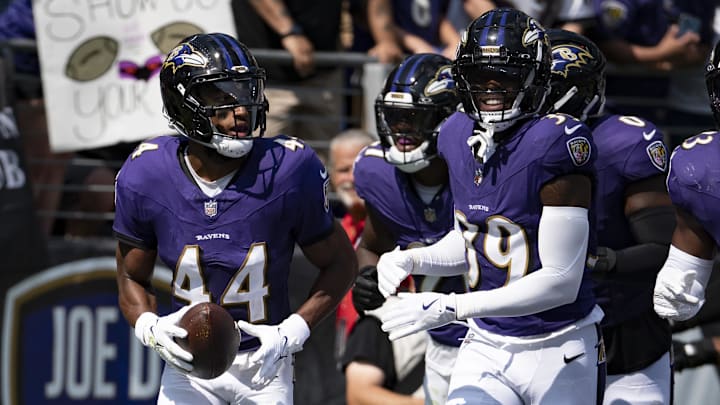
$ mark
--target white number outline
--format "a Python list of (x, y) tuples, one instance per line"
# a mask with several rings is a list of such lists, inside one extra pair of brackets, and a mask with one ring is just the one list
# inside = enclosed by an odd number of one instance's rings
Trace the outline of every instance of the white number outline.
[(688, 150), (693, 148), (698, 145), (707, 145), (713, 141), (713, 135), (717, 132), (713, 131), (706, 131), (696, 136), (684, 141), (681, 145), (683, 149)]
[[(221, 305), (228, 307), (232, 306), (245, 305), (248, 321), (253, 323), (267, 320), (267, 301), (269, 297), (269, 288), (267, 282), (267, 247), (265, 242), (258, 242), (251, 245), (243, 262), (236, 272), (231, 278), (221, 296), (219, 301)], [(211, 302), (212, 298), (205, 281), (204, 270), (200, 262), (200, 245), (186, 245), (178, 259), (172, 282), (173, 295), (182, 300), (190, 302)], [(192, 290), (201, 289), (199, 293)], [(189, 280), (186, 288), (185, 280)]]
[(627, 125), (641, 128), (646, 126), (646, 121), (638, 117), (634, 116), (621, 116), (617, 119), (621, 122)]
[[(530, 261), (530, 249), (527, 234), (520, 225), (501, 215), (493, 215), (486, 219), (487, 230), (483, 242), (483, 251), (486, 259), (499, 269), (505, 269), (507, 274), (504, 286), (527, 275)], [(455, 210), (455, 216), (460, 226), (465, 243), (466, 253), (466, 260), (468, 264), (467, 283), (470, 288), (475, 288), (479, 283), (482, 269), (479, 263), (477, 251), (474, 246), (475, 239), (479, 236), (479, 226), (469, 222), (465, 214), (459, 210)], [(504, 242), (506, 249), (501, 249)], [(501, 230), (505, 231), (505, 236)], [(522, 264), (517, 264), (518, 260)]]

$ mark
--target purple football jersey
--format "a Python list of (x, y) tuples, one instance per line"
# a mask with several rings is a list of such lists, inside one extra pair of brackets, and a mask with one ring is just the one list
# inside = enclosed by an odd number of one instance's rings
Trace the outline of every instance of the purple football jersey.
[[(295, 244), (306, 245), (319, 241), (331, 233), (334, 221), (327, 200), (328, 175), (324, 167), (312, 149), (294, 138), (282, 137), (257, 139), (245, 163), (226, 188), (214, 198), (207, 197), (184, 170), (181, 160), (188, 139), (177, 136), (165, 136), (142, 142), (125, 162), (116, 180), (116, 214), (113, 229), (118, 238), (135, 246), (156, 249), (165, 265), (174, 271), (172, 290), (174, 310), (192, 301), (211, 301), (225, 307), (236, 320), (246, 320), (253, 323), (277, 324), (289, 315), (288, 275)], [(255, 348), (259, 342), (247, 334), (242, 336), (241, 350)]]
[[(488, 290), (502, 287), (542, 267), (538, 253), (538, 229), (542, 206), (539, 193), (543, 185), (559, 176), (578, 173), (594, 177), (594, 147), (589, 127), (569, 116), (555, 114), (529, 120), (521, 125), (498, 145), (493, 155), (483, 165), (477, 161), (466, 141), (472, 134), (474, 122), (463, 113), (454, 113), (442, 127), (438, 142), (439, 154), (448, 162), (455, 212), (466, 240), (471, 242), (474, 249), (467, 249), (469, 286), (474, 290)], [(541, 312), (521, 317), (492, 317), (471, 319), (477, 326), (499, 334), (513, 336), (528, 336), (552, 332), (583, 318), (591, 312), (595, 304), (589, 272), (587, 267), (575, 302)], [(596, 232), (591, 220), (590, 235)]]
[[(595, 165), (598, 177), (596, 199), (597, 237), (599, 246), (604, 246), (617, 250), (626, 248), (636, 243), (625, 215), (625, 192), (628, 185), (634, 182), (654, 176), (664, 176), (667, 169), (668, 156), (662, 133), (651, 123), (640, 118), (632, 116), (608, 115), (593, 123), (593, 137), (596, 145), (597, 157)], [(631, 319), (652, 309), (653, 280), (630, 280), (626, 278), (620, 281), (608, 277), (596, 286), (596, 297), (604, 312), (603, 325), (614, 325), (625, 320)]]
[[(425, 204), (420, 198), (412, 185), (410, 176), (384, 160), (382, 147), (377, 144), (366, 147), (360, 153), (354, 167), (354, 180), (358, 195), (365, 200), (378, 216), (397, 245), (404, 249), (429, 245), (435, 243), (449, 232), (453, 227), (453, 214), (452, 197), (447, 186), (443, 187), (429, 204)], [(459, 292), (466, 292), (466, 283), (463, 276), (446, 277), (412, 276), (419, 291), (435, 291), (444, 293)], [(466, 325), (450, 324), (429, 331), (431, 337), (442, 344), (458, 347), (467, 331)]]
[(720, 158), (720, 133), (713, 131), (708, 131), (689, 138), (676, 148), (671, 155), (667, 185), (670, 197), (674, 205), (692, 214), (714, 240), (716, 244), (720, 246), (720, 175)]

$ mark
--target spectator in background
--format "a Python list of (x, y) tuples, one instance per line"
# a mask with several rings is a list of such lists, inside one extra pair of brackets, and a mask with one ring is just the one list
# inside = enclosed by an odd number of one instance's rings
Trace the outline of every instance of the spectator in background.
[[(33, 191), (36, 209), (44, 214), (41, 220), (41, 227), (47, 236), (53, 231), (54, 214), (60, 203), (62, 193), (58, 186), (63, 184), (67, 161), (72, 157), (71, 153), (53, 154), (50, 149), (47, 122), (41, 83), (41, 76), (37, 51), (17, 51), (12, 54), (14, 71), (10, 76), (13, 80), (10, 95), (10, 102), (14, 108), (19, 133), (23, 140), (24, 153), (28, 161), (28, 172), (32, 183), (35, 187)], [(31, 0), (12, 0), (0, 15), (0, 40), (20, 39), (35, 40), (35, 31)], [(41, 186), (52, 186), (46, 188)]]
[(285, 134), (301, 138), (317, 149), (322, 160), (328, 159), (323, 146), (342, 128), (343, 98), (339, 91), (343, 88), (342, 70), (335, 66), (318, 66), (314, 59), (316, 51), (340, 51), (340, 25), (342, 2), (337, 0), (317, 0), (310, 2), (299, 0), (234, 0), (232, 4), (239, 40), (251, 48), (287, 50), (292, 56), (292, 64), (272, 63), (263, 63), (268, 73), (268, 79), (274, 86), (264, 90), (271, 108), (267, 118), (266, 136)]
[[(331, 185), (341, 204), (341, 207), (334, 207), (335, 215), (342, 217), (341, 224), (351, 242), (355, 246), (363, 230), (365, 222), (365, 205), (355, 190), (353, 171), (354, 162), (360, 151), (365, 147), (373, 143), (375, 139), (366, 131), (359, 129), (349, 129), (336, 135), (330, 143), (329, 152), (329, 172)], [(348, 335), (357, 319), (358, 315), (352, 304), (352, 294), (349, 290), (338, 306), (336, 314), (336, 345), (335, 352), (336, 358), (340, 358), (344, 350)]]
[(367, 51), (369, 55), (377, 57), (381, 63), (395, 63), (401, 60), (404, 54), (429, 53), (438, 53), (452, 59), (460, 37), (458, 32), (447, 17), (449, 0), (430, 0), (425, 2), (393, 0), (367, 0), (367, 21), (374, 43)]
[(694, 59), (686, 61), (687, 65), (681, 64), (682, 73), (672, 74), (669, 79), (667, 102), (668, 111), (667, 116), (667, 125), (674, 129), (669, 139), (669, 144), (671, 148), (679, 144), (688, 136), (701, 130), (713, 128), (714, 124), (711, 110), (708, 105), (704, 74), (704, 64), (707, 60), (714, 41), (715, 33), (713, 27), (717, 0), (675, 0), (673, 11), (680, 32), (685, 31), (695, 32), (700, 38), (699, 44), (692, 45), (688, 55)]
[[(26, 160), (23, 154), (23, 140), (19, 133), (17, 123), (8, 99), (8, 79), (6, 75), (7, 61), (2, 56), (0, 58), (0, 222), (2, 229), (0, 240), (4, 253), (0, 262), (0, 296), (4, 301), (8, 290), (18, 282), (43, 269), (48, 263), (48, 253), (44, 233), (37, 219), (33, 200), (31, 179), (28, 173)], [(3, 324), (4, 312), (0, 314), (0, 324)], [(7, 335), (3, 340), (8, 339)]]
[(653, 68), (668, 71), (672, 69), (704, 62), (707, 54), (701, 49), (698, 29), (685, 29), (681, 31), (672, 9), (667, 8), (664, 0), (593, 0), (599, 20), (594, 40), (610, 61), (617, 64), (640, 64)]
[(361, 317), (351, 332), (347, 344), (347, 348), (342, 357), (342, 369), (345, 375), (347, 405), (420, 405), (424, 403), (423, 385), (424, 367), (424, 358), (428, 339), (427, 332), (416, 333), (393, 341), (389, 341), (387, 333), (381, 330), (380, 316), (389, 308), (388, 304), (398, 302), (398, 298), (393, 296), (377, 309), (365, 312), (365, 316)]
[[(662, 0), (593, 0), (597, 16), (597, 29), (590, 35), (612, 64), (623, 66), (642, 66), (662, 73), (656, 75), (639, 73), (613, 74), (608, 77), (607, 90), (609, 99), (608, 106), (620, 113), (646, 117), (660, 125), (696, 125), (706, 127), (713, 126), (712, 118), (706, 101), (702, 66), (706, 59), (712, 38), (712, 7), (709, 0), (682, 0), (674, 3)], [(671, 105), (670, 111), (664, 111), (656, 106), (622, 104), (613, 102), (612, 98), (629, 96), (664, 99)], [(686, 137), (690, 133), (675, 133), (668, 131), (670, 139)], [(683, 68), (683, 73), (671, 74)], [(677, 142), (668, 142), (671, 148)]]
[[(72, 161), (72, 157), (79, 157), (123, 160), (134, 146), (107, 147), (102, 151), (89, 151), (53, 153), (50, 148), (38, 53), (34, 51), (18, 51), (13, 54), (14, 72), (10, 99), (16, 113), (18, 130), (23, 140), (24, 154), (28, 161), (28, 171), (34, 190), (35, 208), (41, 212), (41, 227), (46, 235), (62, 235), (68, 237), (110, 236), (110, 220), (101, 218), (102, 214), (110, 214), (113, 210), (113, 198), (112, 187), (116, 170), (105, 166), (102, 162), (98, 165), (78, 165)], [(12, 0), (0, 15), (0, 40), (16, 39), (36, 40), (31, 0)], [(57, 215), (58, 211), (71, 212), (67, 218)]]
[(375, 142), (375, 138), (364, 130), (354, 128), (338, 133), (329, 144), (329, 159), (328, 164), (332, 188), (342, 205), (342, 223), (352, 243), (356, 242), (362, 231), (365, 215), (365, 206), (363, 200), (356, 194), (353, 175), (353, 164), (361, 149)]
[[(552, 1), (530, 0), (451, 0), (451, 19), (456, 28), (463, 30), (468, 23), (491, 9), (502, 7), (512, 7), (522, 11), (539, 21), (546, 28), (560, 28), (578, 33), (582, 33), (594, 25), (594, 19), (595, 13), (592, 7), (591, 0), (564, 0)], [(465, 12), (459, 12), (459, 7)]]
[(6, 61), (0, 57), (0, 222), (2, 229), (0, 240), (4, 250), (3, 259), (0, 259), (0, 296), (4, 299), (6, 290), (20, 280), (43, 268), (48, 262), (47, 248), (43, 232), (36, 217), (31, 186), (31, 181), (27, 168), (27, 162), (23, 155), (23, 140), (20, 135), (13, 111), (8, 102), (7, 92)]
[(547, 28), (559, 28), (578, 33), (583, 33), (594, 24), (595, 13), (592, 7), (591, 0), (557, 0), (553, 1), (533, 0), (507, 0), (512, 6), (535, 18)]

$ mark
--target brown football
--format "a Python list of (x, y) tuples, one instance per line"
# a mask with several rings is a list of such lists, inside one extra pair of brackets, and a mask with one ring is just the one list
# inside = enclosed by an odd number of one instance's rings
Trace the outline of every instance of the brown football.
[(188, 336), (183, 339), (177, 339), (178, 344), (193, 355), (193, 371), (189, 374), (204, 379), (213, 379), (224, 373), (231, 365), (237, 353), (239, 345), (239, 335), (235, 327), (235, 323), (229, 312), (219, 305), (212, 303), (200, 303), (189, 309), (180, 320), (179, 326), (187, 330)]

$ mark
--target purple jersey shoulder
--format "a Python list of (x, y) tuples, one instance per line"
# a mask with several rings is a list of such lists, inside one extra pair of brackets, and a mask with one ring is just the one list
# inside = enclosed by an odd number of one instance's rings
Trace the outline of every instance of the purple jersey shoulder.
[(593, 136), (598, 149), (599, 158), (596, 164), (599, 170), (613, 165), (616, 169), (618, 174), (630, 182), (656, 175), (663, 175), (667, 169), (668, 157), (668, 151), (663, 139), (663, 133), (651, 122), (641, 118), (633, 116), (609, 115), (593, 125)]

